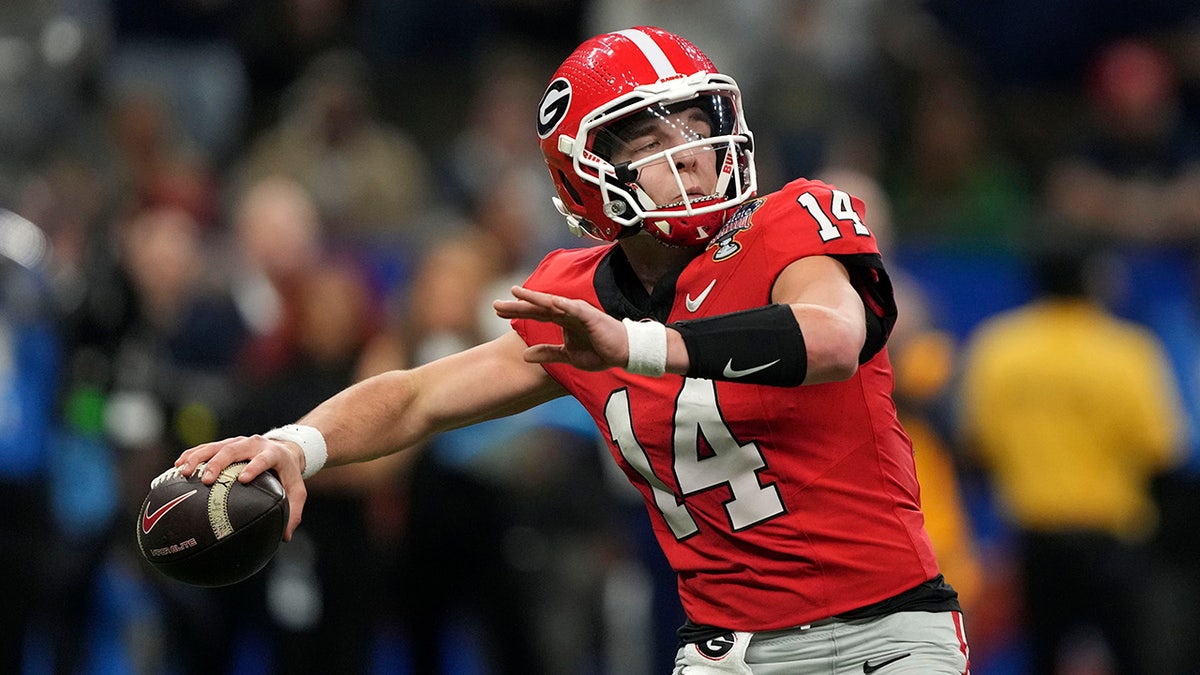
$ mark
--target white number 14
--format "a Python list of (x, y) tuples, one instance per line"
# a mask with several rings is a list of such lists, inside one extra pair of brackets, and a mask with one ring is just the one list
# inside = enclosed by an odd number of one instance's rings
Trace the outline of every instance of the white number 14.
[[(783, 513), (785, 509), (775, 484), (761, 485), (757, 474), (767, 466), (757, 445), (752, 442), (741, 444), (732, 436), (719, 411), (714, 383), (709, 380), (687, 378), (676, 401), (673, 438), (673, 468), (682, 500), (655, 474), (648, 457), (635, 432), (627, 389), (615, 391), (606, 404), (605, 414), (610, 431), (624, 458), (651, 486), (656, 506), (679, 541), (695, 533), (699, 529), (686, 505), (686, 498), (712, 488), (728, 486), (732, 498), (724, 503), (731, 530), (740, 531)], [(701, 455), (701, 436), (707, 442), (712, 454)]]
[[(818, 233), (824, 243), (842, 237), (841, 231), (829, 216), (825, 212), (814, 195), (810, 192), (806, 192), (797, 197), (797, 202), (808, 211), (818, 225)], [(839, 221), (848, 221), (853, 224), (853, 229), (858, 236), (870, 236), (870, 232), (854, 209), (850, 195), (842, 190), (831, 190), (831, 215)]]

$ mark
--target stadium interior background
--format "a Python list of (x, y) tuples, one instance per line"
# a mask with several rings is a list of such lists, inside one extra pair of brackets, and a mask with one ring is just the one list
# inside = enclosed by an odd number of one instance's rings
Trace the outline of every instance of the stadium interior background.
[[(578, 245), (553, 209), (533, 129), (537, 101), (554, 68), (584, 37), (630, 25), (659, 25), (692, 39), (742, 86), (764, 193), (797, 176), (824, 178), (864, 199), (890, 271), (905, 284), (916, 347), (897, 366), (897, 391), (948, 451), (953, 492), (944, 566), (966, 602), (975, 674), (1029, 673), (1011, 532), (987, 475), (958, 445), (954, 402), (961, 348), (978, 324), (1033, 297), (1028, 257), (1050, 238), (1103, 240), (1119, 258), (1110, 308), (1158, 335), (1168, 352), (1188, 423), (1187, 455), (1158, 487), (1161, 522), (1144, 591), (1146, 621), (1128, 628), (1158, 645), (1164, 673), (1200, 658), (1200, 529), (1195, 518), (1200, 469), (1200, 8), (1182, 0), (1011, 0), (1002, 3), (890, 0), (5, 0), (0, 6), (0, 546), (3, 575), (0, 632), (15, 636), (0, 671), (36, 675), (70, 663), (81, 673), (215, 672), (212, 653), (227, 656), (230, 673), (356, 668), (377, 673), (421, 672), (413, 652), (431, 653), (450, 673), (498, 673), (514, 658), (535, 658), (546, 672), (665, 673), (680, 615), (640, 507), (600, 455), (588, 420), (569, 404), (448, 435), (409, 457), (338, 472), (314, 483), (302, 535), (252, 585), (211, 591), (177, 587), (138, 563), (132, 524), (146, 484), (181, 448), (228, 433), (253, 433), (290, 420), (360, 376), (437, 357), (505, 330), (488, 316), (489, 303), (552, 247)], [(1076, 672), (1105, 672), (1105, 648), (1085, 626), (1064, 662)], [(1075, 189), (1082, 166), (1107, 176), (1101, 195)], [(358, 650), (360, 662), (322, 661), (332, 652)]]

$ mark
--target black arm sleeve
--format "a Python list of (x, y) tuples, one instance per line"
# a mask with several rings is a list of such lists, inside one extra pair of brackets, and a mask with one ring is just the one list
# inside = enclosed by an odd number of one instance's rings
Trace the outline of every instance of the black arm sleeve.
[(790, 307), (782, 304), (771, 305), (700, 319), (676, 322), (669, 325), (681, 334), (689, 356), (688, 377), (779, 386), (797, 386), (803, 383), (807, 373), (807, 354), (803, 335)]

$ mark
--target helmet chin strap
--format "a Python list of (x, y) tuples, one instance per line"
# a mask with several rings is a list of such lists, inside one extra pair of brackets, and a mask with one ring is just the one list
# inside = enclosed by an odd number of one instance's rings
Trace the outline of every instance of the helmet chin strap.
[(558, 212), (566, 219), (569, 231), (577, 237), (590, 236), (591, 234), (583, 224), (582, 219), (569, 211), (561, 199), (557, 196), (553, 196), (551, 199)]
[[(718, 196), (724, 200), (726, 191), (730, 186), (730, 182), (733, 178), (733, 174), (738, 173), (737, 163), (734, 163), (733, 168), (729, 171), (724, 171), (724, 166), (716, 176), (716, 188), (712, 194)], [(732, 150), (725, 150), (725, 157), (732, 157)]]
[[(721, 167), (718, 168), (718, 178), (714, 192), (714, 194), (721, 196), (723, 199), (726, 194), (730, 181), (737, 175), (740, 183), (740, 168), (736, 159), (736, 148), (734, 143), (730, 142), (726, 146), (724, 159)], [(729, 170), (726, 170), (726, 166), (729, 166)]]

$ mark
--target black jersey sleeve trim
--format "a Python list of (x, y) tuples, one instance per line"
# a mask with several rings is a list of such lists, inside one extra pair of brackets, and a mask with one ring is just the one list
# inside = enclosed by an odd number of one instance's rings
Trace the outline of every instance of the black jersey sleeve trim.
[(881, 256), (877, 254), (832, 255), (849, 271), (851, 283), (862, 299), (864, 305), (867, 336), (859, 356), (859, 364), (865, 363), (875, 356), (885, 346), (897, 319), (898, 313), (891, 281), (883, 265)]

